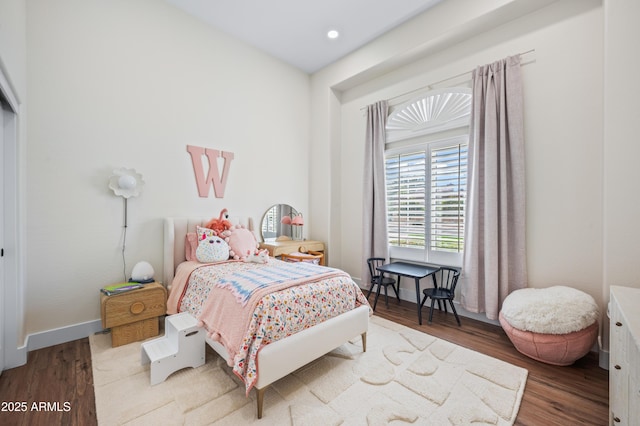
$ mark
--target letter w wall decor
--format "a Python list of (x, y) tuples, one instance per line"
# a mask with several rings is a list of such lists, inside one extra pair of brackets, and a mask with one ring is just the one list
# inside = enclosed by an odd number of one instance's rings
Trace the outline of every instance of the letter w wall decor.
[[(214, 194), (216, 198), (223, 198), (231, 161), (234, 159), (234, 154), (230, 152), (219, 151), (219, 150), (187, 145), (187, 150), (190, 154), (194, 171), (198, 192), (200, 197), (207, 197), (209, 192), (210, 184), (213, 184)], [(202, 157), (206, 155), (209, 165), (207, 176), (204, 175)], [(220, 175), (218, 167), (218, 158), (224, 158), (223, 163), (222, 175)]]

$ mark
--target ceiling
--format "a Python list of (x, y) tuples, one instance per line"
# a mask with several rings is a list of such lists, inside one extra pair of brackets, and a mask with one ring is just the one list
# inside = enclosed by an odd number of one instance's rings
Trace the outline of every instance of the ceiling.
[[(404, 22), (421, 13), (443, 0), (223, 0), (165, 0), (169, 3), (193, 15), (216, 28), (241, 40), (308, 73), (314, 73)], [(331, 29), (339, 30), (340, 36), (334, 40), (327, 38), (327, 32)]]

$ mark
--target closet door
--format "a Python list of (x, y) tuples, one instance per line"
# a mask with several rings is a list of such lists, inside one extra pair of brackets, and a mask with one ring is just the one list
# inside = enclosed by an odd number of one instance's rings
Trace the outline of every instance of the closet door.
[(18, 250), (20, 234), (18, 224), (18, 119), (19, 103), (3, 71), (3, 67), (0, 67), (0, 252), (0, 372), (4, 369), (20, 365), (26, 363), (26, 354), (18, 348), (18, 334), (22, 332), (24, 324), (24, 312), (22, 295), (22, 275)]

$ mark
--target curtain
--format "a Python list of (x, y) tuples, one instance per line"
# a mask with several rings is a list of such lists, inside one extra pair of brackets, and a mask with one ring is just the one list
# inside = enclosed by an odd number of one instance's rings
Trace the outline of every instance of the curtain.
[(386, 194), (385, 183), (385, 165), (384, 154), (386, 137), (385, 129), (388, 113), (388, 105), (386, 100), (367, 106), (367, 116), (365, 148), (363, 200), (363, 223), (362, 227), (363, 243), (363, 259), (361, 284), (365, 285), (370, 283), (371, 278), (366, 260), (371, 257), (381, 257), (388, 260), (389, 256), (387, 226)]
[(523, 101), (520, 62), (519, 56), (513, 56), (475, 69), (472, 74), (473, 96), (471, 116), (468, 161), (468, 195), (465, 216), (465, 244), (463, 266), (463, 282), (461, 286), (461, 302), (463, 307), (472, 312), (484, 312), (489, 319), (497, 319), (504, 298), (513, 291), (527, 286), (525, 242), (525, 161), (523, 129)]

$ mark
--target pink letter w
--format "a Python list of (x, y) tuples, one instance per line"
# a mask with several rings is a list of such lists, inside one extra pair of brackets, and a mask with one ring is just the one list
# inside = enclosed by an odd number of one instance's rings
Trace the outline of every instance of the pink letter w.
[[(215, 149), (211, 149), (187, 145), (187, 150), (190, 154), (194, 170), (198, 191), (200, 197), (207, 197), (209, 192), (209, 184), (213, 184), (215, 198), (223, 198), (231, 161), (234, 159), (234, 154), (230, 152), (219, 151)], [(202, 164), (202, 156), (206, 154), (210, 166), (205, 180)], [(222, 177), (220, 177), (217, 160), (220, 156), (224, 158)]]

